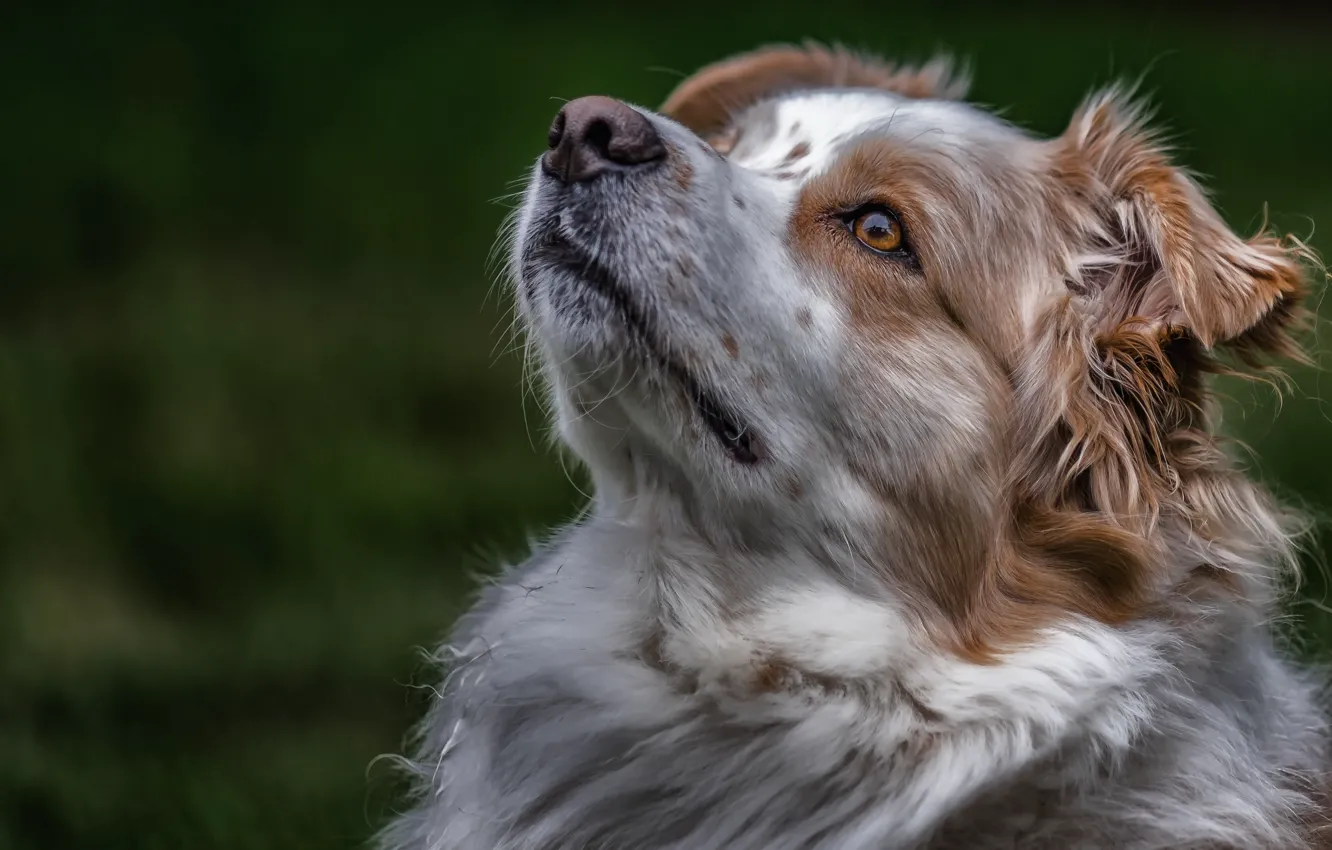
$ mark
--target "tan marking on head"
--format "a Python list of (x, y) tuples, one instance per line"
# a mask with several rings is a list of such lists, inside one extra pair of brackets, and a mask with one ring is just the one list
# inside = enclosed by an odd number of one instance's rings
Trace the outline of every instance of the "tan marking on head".
[(804, 48), (784, 46), (767, 48), (744, 54), (704, 67), (679, 85), (662, 106), (662, 112), (700, 134), (723, 128), (738, 111), (768, 97), (794, 90), (840, 86), (883, 89), (909, 97), (955, 98), (965, 95), (966, 75), (957, 73), (949, 57), (938, 57), (918, 66), (898, 66), (880, 59), (858, 55), (839, 47), (828, 48), (812, 44)]
[[(842, 150), (829, 168), (803, 185), (793, 220), (792, 243), (820, 246), (824, 265), (839, 268), (838, 278), (852, 289), (852, 317), (869, 329), (884, 324), (878, 333), (893, 332), (893, 316), (921, 310), (978, 339), (985, 354), (1006, 370), (1026, 350), (1024, 320), (1026, 299), (1053, 263), (1058, 244), (1043, 239), (1034, 224), (1050, 216), (1049, 189), (1027, 161), (1042, 161), (1038, 143), (1015, 133), (1006, 138), (986, 127), (984, 146), (923, 144), (916, 133), (902, 139), (886, 135), (861, 140)], [(910, 263), (893, 262), (869, 252), (847, 233), (843, 220), (829, 217), (831, 211), (845, 212), (863, 204), (882, 204), (895, 213), (903, 227), (904, 244), (914, 256), (919, 269), (912, 275)]]
[[(854, 326), (879, 339), (903, 330), (902, 323), (912, 323), (935, 311), (933, 300), (926, 291), (919, 271), (909, 263), (876, 255), (859, 245), (836, 213), (869, 202), (882, 202), (897, 210), (909, 235), (915, 233), (930, 199), (922, 192), (935, 178), (890, 141), (876, 141), (862, 145), (842, 155), (828, 171), (815, 178), (803, 187), (790, 220), (790, 243), (814, 266), (831, 270), (834, 281), (843, 288)], [(947, 194), (942, 188), (935, 195)]]

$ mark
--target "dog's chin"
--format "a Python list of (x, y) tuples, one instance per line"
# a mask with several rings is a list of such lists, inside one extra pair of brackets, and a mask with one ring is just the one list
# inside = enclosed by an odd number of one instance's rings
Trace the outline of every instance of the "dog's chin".
[[(729, 459), (744, 466), (760, 463), (766, 456), (764, 444), (749, 423), (672, 356), (655, 318), (611, 270), (560, 232), (557, 223), (536, 229), (524, 248), (521, 264), (521, 283), (530, 299), (537, 289), (544, 289), (546, 309), (533, 330), (552, 339), (554, 349), (570, 352), (560, 368), (573, 368), (586, 374), (629, 372), (631, 379), (663, 396), (672, 388), (681, 389), (695, 415)], [(587, 376), (575, 375), (574, 381), (581, 384)]]

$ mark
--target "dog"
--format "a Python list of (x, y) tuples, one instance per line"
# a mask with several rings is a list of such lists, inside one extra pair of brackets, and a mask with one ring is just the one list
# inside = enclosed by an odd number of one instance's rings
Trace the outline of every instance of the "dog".
[(439, 655), (447, 673), (410, 760), (418, 794), (379, 836), (393, 850), (939, 850), (1327, 848), (1329, 733), (1320, 674), (1290, 661), (1272, 624), (1295, 569), (1304, 524), (1245, 475), (1214, 430), (1209, 375), (1260, 370), (1297, 356), (1316, 257), (1296, 238), (1233, 233), (1192, 176), (1176, 165), (1133, 90), (1114, 86), (1087, 98), (1058, 137), (1040, 138), (964, 100), (967, 76), (946, 58), (902, 66), (832, 46), (765, 47), (704, 68), (680, 84), (657, 113), (602, 96), (577, 99), (560, 109), (520, 204), (510, 244), (517, 305), (541, 364), (557, 436), (585, 465), (595, 489), (585, 514), (488, 587)]

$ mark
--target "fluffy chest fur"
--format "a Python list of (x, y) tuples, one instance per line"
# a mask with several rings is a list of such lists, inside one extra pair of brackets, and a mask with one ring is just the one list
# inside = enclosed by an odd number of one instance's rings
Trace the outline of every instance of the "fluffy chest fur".
[[(553, 539), (544, 550), (491, 587), (445, 651), (450, 671), (414, 767), (427, 791), (420, 806), (387, 832), (385, 846), (408, 848), (766, 848), (1067, 848), (1300, 847), (1318, 816), (1308, 791), (1321, 770), (1322, 730), (1312, 687), (1285, 669), (1258, 624), (1212, 611), (1205, 647), (1183, 646), (1159, 625), (1113, 631), (1092, 623), (1071, 623), (993, 666), (961, 663), (916, 645), (892, 608), (831, 584), (780, 587), (783, 599), (753, 617), (731, 617), (704, 603), (706, 589), (673, 587), (670, 547), (594, 521)], [(659, 604), (664, 596), (677, 597), (668, 619)]]

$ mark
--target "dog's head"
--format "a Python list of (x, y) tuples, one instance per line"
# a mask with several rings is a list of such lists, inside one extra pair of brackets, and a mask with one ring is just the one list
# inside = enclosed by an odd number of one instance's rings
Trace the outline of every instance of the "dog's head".
[[(834, 50), (774, 48), (709, 66), (679, 86), (658, 114), (603, 97), (575, 100), (560, 110), (519, 214), (514, 253), (519, 305), (542, 354), (562, 438), (586, 461), (607, 511), (665, 494), (706, 537), (750, 550), (795, 547), (875, 578), (974, 655), (1052, 617), (1072, 612), (1112, 623), (1132, 616), (1164, 590), (1204, 574), (1224, 584), (1283, 536), (1274, 512), (1226, 466), (1207, 428), (1202, 378), (1225, 348), (1243, 355), (1286, 354), (1303, 287), (1299, 252), (1266, 235), (1243, 240), (1226, 226), (1191, 177), (1171, 163), (1130, 99), (1114, 91), (1087, 101), (1060, 137), (1043, 140), (959, 99), (965, 86), (944, 61), (902, 69)], [(1230, 523), (1259, 531), (1231, 540), (1217, 526)], [(1159, 569), (1165, 548), (1181, 563)]]

